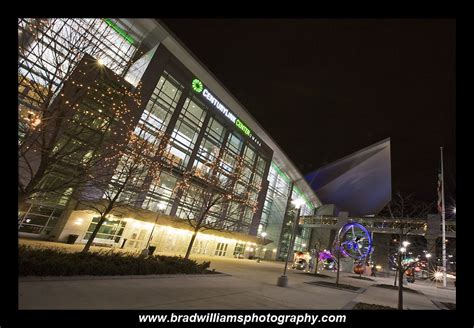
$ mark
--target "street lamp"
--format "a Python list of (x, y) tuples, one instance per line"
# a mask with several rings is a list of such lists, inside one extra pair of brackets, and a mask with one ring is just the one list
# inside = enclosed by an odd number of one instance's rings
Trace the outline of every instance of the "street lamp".
[(426, 253), (425, 256), (427, 260), (426, 266), (426, 270), (427, 276), (429, 271), (430, 265), (430, 258), (433, 256), (429, 253)]
[(145, 249), (143, 249), (142, 254), (144, 256), (150, 255), (149, 254), (149, 245), (153, 236), (153, 233), (157, 223), (159, 217), (162, 213), (166, 206), (164, 203), (159, 203), (158, 206), (158, 210), (153, 227), (151, 232), (147, 243)]
[(409, 244), (410, 246), (410, 242), (406, 241), (404, 241), (402, 242), (403, 246), (404, 247), (406, 248)]
[(290, 255), (293, 251), (295, 236), (296, 230), (298, 223), (300, 215), (301, 209), (301, 205), (305, 204), (304, 203), (304, 200), (300, 198), (293, 200), (292, 204), (298, 209), (297, 214), (294, 220), (290, 243), (287, 253), (287, 255), (285, 263), (283, 275), (278, 278), (277, 285), (281, 287), (286, 287), (288, 283), (288, 278), (286, 274), (288, 263), (289, 257)]

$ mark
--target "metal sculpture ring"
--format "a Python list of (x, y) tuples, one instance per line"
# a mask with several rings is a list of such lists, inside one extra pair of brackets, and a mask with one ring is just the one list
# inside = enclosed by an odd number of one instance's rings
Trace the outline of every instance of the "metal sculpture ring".
[(365, 258), (370, 254), (372, 247), (372, 239), (369, 231), (362, 225), (356, 222), (352, 222), (346, 224), (340, 229), (338, 234), (337, 245), (340, 245), (340, 249), (342, 254), (349, 257), (356, 259), (361, 260)]

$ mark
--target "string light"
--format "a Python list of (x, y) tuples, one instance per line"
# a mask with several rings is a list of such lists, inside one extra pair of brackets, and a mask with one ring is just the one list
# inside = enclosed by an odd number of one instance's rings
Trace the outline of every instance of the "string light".
[[(115, 124), (112, 131), (110, 126), (105, 130), (113, 133), (113, 139), (117, 144), (104, 147), (107, 156), (103, 159), (108, 169), (116, 165), (117, 161), (126, 157), (133, 162), (143, 166), (141, 172), (148, 175), (154, 182), (159, 181), (161, 171), (179, 170), (181, 177), (173, 190), (174, 195), (181, 192), (189, 196), (191, 190), (201, 190), (200, 196), (209, 198), (208, 205), (217, 200), (209, 209), (206, 214), (214, 208), (233, 203), (249, 208), (254, 214), (257, 209), (257, 196), (261, 189), (261, 181), (244, 176), (245, 159), (241, 156), (228, 157), (236, 159), (233, 167), (223, 159), (231, 153), (221, 148), (217, 157), (213, 160), (206, 160), (204, 164), (207, 170), (194, 167), (188, 171), (177, 168), (177, 163), (173, 161), (171, 136), (166, 135), (161, 131), (157, 131), (154, 136), (157, 140), (162, 138), (162, 142), (152, 142), (136, 136), (135, 131), (137, 127), (143, 132), (146, 126), (135, 125), (131, 109), (135, 106), (140, 106), (142, 102), (141, 97), (140, 82), (136, 91), (132, 92), (120, 84), (117, 88), (103, 87), (103, 79), (94, 79), (93, 83), (87, 86), (87, 99), (93, 99), (95, 106), (104, 109), (85, 110), (81, 112), (87, 115), (87, 122), (93, 122), (96, 117), (104, 120), (104, 127), (108, 124)], [(77, 76), (73, 74), (69, 84), (75, 87), (84, 88), (83, 80), (76, 80)], [(79, 100), (71, 101), (70, 107), (79, 112), (82, 106)], [(45, 127), (49, 123), (38, 120), (34, 121), (36, 125)], [(120, 83), (121, 77), (112, 72), (116, 82)], [(207, 184), (208, 189), (199, 188), (196, 184)], [(80, 68), (78, 72), (81, 77), (87, 73)], [(131, 102), (121, 100), (130, 96)], [(119, 142), (115, 136), (125, 139)], [(231, 173), (224, 168), (230, 166)], [(99, 64), (104, 62), (100, 59), (96, 61)], [(64, 91), (59, 94), (64, 99)], [(215, 222), (216, 227), (223, 222)], [(64, 104), (69, 104), (69, 97)], [(80, 120), (74, 124), (81, 124)], [(83, 65), (88, 65), (86, 60)], [(140, 180), (135, 178), (135, 183)], [(243, 188), (238, 187), (238, 182)], [(104, 101), (103, 98), (112, 102)], [(126, 105), (127, 102), (133, 106)], [(97, 135), (103, 133), (98, 131)]]

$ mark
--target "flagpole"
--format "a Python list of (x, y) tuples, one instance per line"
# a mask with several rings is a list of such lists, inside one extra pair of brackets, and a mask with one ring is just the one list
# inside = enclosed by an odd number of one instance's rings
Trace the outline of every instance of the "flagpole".
[(440, 147), (441, 155), (441, 179), (442, 187), (441, 185), (442, 208), (441, 212), (442, 218), (442, 250), (443, 272), (443, 287), (447, 286), (446, 257), (446, 240), (445, 219), (445, 211), (444, 190), (444, 181), (443, 160), (443, 147)]

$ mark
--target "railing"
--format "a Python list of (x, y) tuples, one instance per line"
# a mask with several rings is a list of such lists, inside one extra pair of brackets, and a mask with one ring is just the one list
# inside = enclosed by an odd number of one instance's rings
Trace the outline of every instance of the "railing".
[[(428, 230), (428, 225), (427, 220), (419, 219), (391, 219), (372, 217), (350, 217), (347, 222), (359, 222), (371, 230), (377, 232), (390, 232), (397, 233), (400, 229), (401, 225), (403, 225), (410, 230), (409, 234), (425, 234)], [(304, 227), (313, 227), (330, 228), (336, 226), (338, 222), (338, 217), (328, 216), (307, 216), (300, 219), (300, 224)], [(454, 222), (446, 222), (446, 231), (449, 237), (455, 237), (456, 227), (456, 223)], [(441, 233), (442, 229), (440, 224), (439, 232)]]

